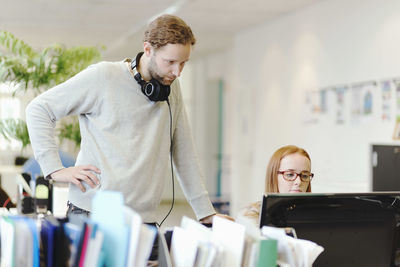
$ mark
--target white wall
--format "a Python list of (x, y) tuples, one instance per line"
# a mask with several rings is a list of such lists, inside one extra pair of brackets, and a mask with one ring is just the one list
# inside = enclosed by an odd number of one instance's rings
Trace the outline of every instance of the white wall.
[[(206, 57), (199, 57), (189, 62), (185, 68), (182, 77), (180, 78), (183, 97), (191, 124), (195, 143), (199, 156), (199, 160), (205, 176), (205, 184), (211, 197), (215, 196), (217, 192), (216, 175), (217, 177), (217, 169), (218, 135), (217, 123), (218, 109), (218, 81), (223, 80), (223, 102), (225, 107), (230, 107), (229, 93), (230, 83), (228, 79), (232, 63), (231, 56), (232, 51), (228, 49), (222, 53), (210, 55)], [(230, 181), (229, 177), (230, 167), (230, 155), (229, 150), (231, 146), (227, 144), (232, 133), (226, 132), (224, 127), (223, 136), (223, 145), (224, 149), (222, 169), (222, 197), (229, 197), (230, 189)], [(232, 109), (225, 109), (223, 124), (229, 124), (230, 115), (225, 113)]]
[[(221, 80), (225, 81), (229, 74), (226, 70), (229, 70), (231, 65), (231, 52), (229, 49), (222, 53), (210, 55), (206, 57), (199, 57), (190, 61), (186, 64), (181, 76), (179, 79), (183, 98), (191, 127), (200, 165), (204, 175), (204, 183), (211, 197), (214, 198), (217, 192), (217, 184), (216, 180), (217, 170), (218, 135), (217, 123), (218, 101), (218, 81)], [(229, 150), (231, 146), (224, 149), (222, 172), (222, 195), (225, 199), (229, 199), (230, 189), (231, 185), (229, 176), (230, 169), (230, 155)], [(170, 177), (166, 176), (163, 200), (167, 201), (171, 199), (172, 186)], [(186, 200), (178, 182), (175, 182), (175, 199), (182, 201)], [(228, 98), (230, 82), (224, 82), (224, 105), (229, 107), (231, 102)], [(224, 132), (224, 142), (228, 143), (230, 139), (231, 133)], [(224, 114), (224, 123), (231, 124), (226, 121), (230, 118), (229, 114)], [(175, 173), (176, 177), (179, 174)]]
[[(232, 209), (233, 215), (248, 202), (259, 200), (263, 191), (266, 166), (270, 156), (279, 146), (293, 144), (303, 147), (310, 153), (312, 160), (312, 169), (316, 174), (313, 184), (313, 192), (333, 192), (370, 191), (370, 179), (369, 146), (372, 142), (391, 142), (394, 126), (394, 115), (389, 123), (379, 120), (380, 96), (376, 91), (374, 118), (368, 122), (352, 123), (348, 121), (342, 125), (337, 125), (333, 119), (333, 105), (328, 105), (329, 115), (316, 124), (304, 124), (305, 92), (311, 89), (317, 90), (323, 87), (396, 77), (400, 77), (400, 2), (396, 0), (326, 0), (270, 23), (258, 26), (237, 35), (233, 44), (232, 65), (230, 80), (234, 103), (227, 112), (234, 118), (224, 131), (231, 133), (232, 173)], [(329, 94), (327, 103), (334, 104), (334, 94)]]

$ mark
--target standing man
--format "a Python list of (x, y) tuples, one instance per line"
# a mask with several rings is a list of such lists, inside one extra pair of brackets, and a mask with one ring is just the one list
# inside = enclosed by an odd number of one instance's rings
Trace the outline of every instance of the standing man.
[[(26, 115), (29, 132), (34, 154), (42, 169), (44, 176), (57, 181), (70, 183), (69, 197), (69, 212), (82, 212), (88, 214), (91, 210), (91, 201), (97, 190), (113, 190), (122, 192), (127, 205), (139, 213), (145, 222), (156, 222), (156, 210), (160, 203), (166, 177), (171, 175), (168, 167), (170, 163), (170, 150), (172, 150), (172, 158), (180, 177), (179, 181), (186, 197), (199, 220), (209, 224), (215, 212), (203, 183), (203, 178), (196, 155), (178, 80), (185, 64), (189, 59), (192, 47), (195, 43), (195, 38), (189, 26), (180, 18), (170, 15), (162, 15), (151, 22), (144, 34), (143, 52), (138, 54), (136, 58), (118, 62), (102, 62), (90, 66), (70, 79), (36, 97), (27, 107)], [(59, 158), (54, 131), (56, 121), (68, 115), (78, 115), (82, 137), (81, 148), (74, 167), (64, 168)]]

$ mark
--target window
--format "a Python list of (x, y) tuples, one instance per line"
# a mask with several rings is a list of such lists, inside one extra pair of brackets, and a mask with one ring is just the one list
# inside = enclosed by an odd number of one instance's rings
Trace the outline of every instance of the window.
[[(17, 97), (12, 97), (12, 93), (15, 89), (15, 85), (8, 83), (0, 83), (0, 119), (7, 119), (9, 118), (18, 119), (22, 118), (21, 109), (21, 100)], [(0, 150), (17, 150), (21, 148), (20, 142), (15, 140), (9, 140), (5, 139), (1, 134), (0, 137)]]

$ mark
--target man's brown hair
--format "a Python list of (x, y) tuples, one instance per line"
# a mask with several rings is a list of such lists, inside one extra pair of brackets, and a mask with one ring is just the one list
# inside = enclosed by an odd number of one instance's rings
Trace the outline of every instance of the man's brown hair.
[(168, 44), (180, 44), (184, 45), (188, 44), (195, 45), (196, 40), (190, 28), (183, 20), (178, 17), (171, 15), (166, 14), (158, 17), (150, 23), (146, 31), (145, 30), (143, 41), (148, 42), (156, 49), (158, 49)]

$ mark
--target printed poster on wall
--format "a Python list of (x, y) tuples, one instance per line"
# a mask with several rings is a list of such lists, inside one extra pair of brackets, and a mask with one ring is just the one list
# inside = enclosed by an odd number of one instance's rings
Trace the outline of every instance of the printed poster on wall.
[(346, 87), (348, 86), (339, 86), (341, 87), (336, 87), (335, 86), (334, 91), (336, 95), (336, 112), (335, 116), (336, 118), (335, 120), (336, 124), (344, 124), (345, 122), (345, 115), (346, 111), (345, 100), (345, 94), (348, 88)]
[(360, 122), (364, 123), (370, 121), (372, 118), (373, 113), (373, 109), (374, 97), (373, 97), (376, 86), (376, 82), (370, 82), (366, 83), (363, 83), (351, 86), (351, 123), (360, 123)]
[(318, 123), (319, 119), (319, 115), (321, 111), (320, 102), (320, 92), (318, 91), (307, 91), (305, 97), (305, 114), (304, 123), (309, 124), (314, 124)]
[(396, 106), (396, 113), (395, 111), (396, 120), (400, 120), (400, 79), (395, 79), (393, 82), (393, 83), (395, 87)]
[(320, 113), (322, 114), (326, 114), (328, 110), (327, 103), (327, 94), (328, 90), (326, 89), (321, 89), (320, 92)]
[(387, 122), (388, 122), (392, 119), (391, 113), (391, 109), (392, 103), (391, 105), (392, 97), (392, 81), (388, 80), (381, 82), (381, 97), (382, 102), (381, 107), (382, 108), (381, 113), (381, 117), (382, 121)]

